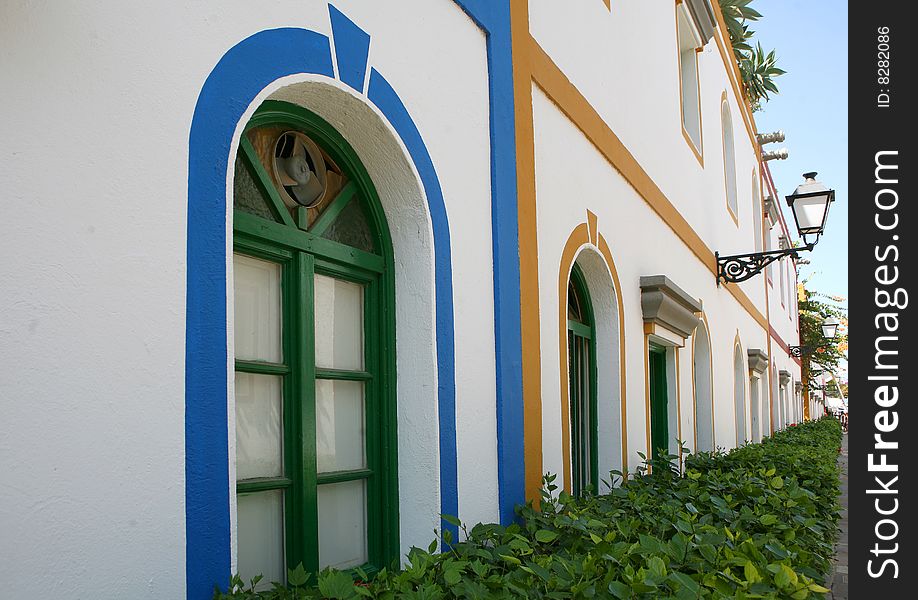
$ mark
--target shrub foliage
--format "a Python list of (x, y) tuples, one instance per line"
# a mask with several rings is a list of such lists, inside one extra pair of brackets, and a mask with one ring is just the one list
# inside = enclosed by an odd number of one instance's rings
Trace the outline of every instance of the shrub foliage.
[(372, 578), (327, 569), (314, 578), (300, 568), (288, 572), (288, 588), (275, 584), (271, 591), (254, 592), (252, 583), (234, 578), (230, 593), (215, 593), (215, 600), (291, 600), (319, 598), (350, 600), (361, 598), (429, 600), (462, 599), (582, 599), (809, 598), (823, 598), (836, 533), (838, 482), (836, 460), (841, 438), (840, 424), (833, 418), (790, 427), (761, 442), (730, 451), (689, 455), (680, 469), (677, 456), (638, 471), (607, 494), (573, 498), (557, 490), (553, 476), (546, 476), (540, 507), (519, 507), (519, 523), (504, 527), (488, 523), (462, 529), (462, 541), (440, 540), (448, 550), (438, 554), (436, 539), (426, 550), (413, 548), (402, 567), (381, 571)]

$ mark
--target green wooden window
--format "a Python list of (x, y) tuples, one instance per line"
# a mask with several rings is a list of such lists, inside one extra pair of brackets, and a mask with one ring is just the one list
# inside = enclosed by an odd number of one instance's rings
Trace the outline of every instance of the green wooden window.
[(651, 419), (651, 437), (652, 451), (651, 456), (655, 459), (660, 459), (669, 454), (669, 415), (666, 364), (666, 349), (656, 345), (650, 345), (649, 352)]
[(244, 129), (235, 163), (233, 235), (234, 249), (234, 311), (237, 535), (239, 572), (245, 579), (261, 573), (267, 581), (284, 582), (286, 570), (301, 563), (313, 573), (327, 566), (345, 569), (361, 567), (370, 573), (398, 556), (394, 371), (394, 291), (391, 243), (375, 189), (354, 151), (330, 125), (307, 110), (286, 103), (265, 102)]
[(574, 495), (580, 495), (587, 489), (597, 490), (598, 476), (597, 448), (598, 442), (596, 383), (595, 331), (592, 308), (586, 283), (580, 268), (575, 264), (571, 274), (568, 289), (568, 340), (571, 447), (571, 488)]

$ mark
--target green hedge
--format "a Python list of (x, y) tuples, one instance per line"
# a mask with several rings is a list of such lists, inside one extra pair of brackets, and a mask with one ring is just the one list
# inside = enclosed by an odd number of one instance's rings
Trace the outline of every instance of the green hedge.
[(426, 550), (413, 548), (403, 568), (379, 572), (369, 583), (354, 583), (351, 574), (326, 570), (314, 580), (301, 569), (289, 572), (288, 589), (276, 585), (273, 591), (255, 593), (236, 577), (232, 594), (215, 594), (218, 600), (335, 598), (342, 599), (366, 598), (433, 600), (457, 598), (479, 599), (664, 598), (822, 598), (836, 535), (838, 482), (836, 461), (841, 439), (840, 423), (829, 418), (788, 428), (759, 444), (752, 444), (728, 453), (706, 453), (687, 456), (683, 476), (674, 462), (654, 464), (650, 475), (644, 467), (607, 495), (574, 499), (558, 491), (548, 475), (540, 509), (520, 507), (520, 525), (479, 524), (468, 530), (463, 526), (463, 541), (453, 544), (449, 552), (436, 553), (437, 541)]

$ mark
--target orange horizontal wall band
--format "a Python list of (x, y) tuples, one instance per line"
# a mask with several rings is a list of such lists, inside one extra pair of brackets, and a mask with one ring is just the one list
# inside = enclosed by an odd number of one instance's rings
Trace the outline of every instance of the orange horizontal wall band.
[[(529, 58), (532, 70), (532, 79), (620, 173), (635, 190), (674, 232), (697, 258), (716, 276), (717, 266), (714, 254), (705, 244), (598, 113), (563, 73), (534, 39), (530, 37), (530, 51)], [(727, 285), (726, 288), (755, 320), (767, 331), (769, 322), (737, 285)]]

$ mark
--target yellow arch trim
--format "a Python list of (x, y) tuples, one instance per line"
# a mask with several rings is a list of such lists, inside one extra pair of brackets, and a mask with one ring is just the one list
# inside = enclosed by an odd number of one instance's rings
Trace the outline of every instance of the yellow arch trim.
[(558, 278), (559, 300), (558, 312), (559, 326), (559, 371), (561, 375), (560, 383), (562, 447), (564, 488), (570, 494), (571, 464), (570, 432), (568, 425), (570, 420), (569, 391), (566, 384), (568, 369), (567, 336), (567, 289), (570, 272), (578, 251), (582, 247), (589, 244), (589, 228), (586, 222), (576, 227), (567, 240), (562, 252)]

